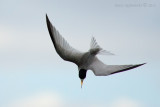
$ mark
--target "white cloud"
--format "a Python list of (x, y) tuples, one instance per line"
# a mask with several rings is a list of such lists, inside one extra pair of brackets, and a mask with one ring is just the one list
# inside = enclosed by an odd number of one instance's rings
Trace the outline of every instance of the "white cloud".
[(142, 104), (141, 104), (137, 101), (131, 100), (133, 99), (125, 98), (121, 98), (119, 99), (118, 99), (112, 102), (109, 107), (143, 107)]
[(66, 99), (62, 98), (63, 97), (58, 94), (59, 93), (47, 92), (39, 92), (41, 93), (37, 93), (33, 95), (32, 95), (19, 99), (14, 100), (9, 103), (9, 104), (2, 106), (3, 107), (76, 107), (74, 106), (81, 107), (81, 106), (88, 107), (145, 107), (142, 104), (137, 101), (134, 100), (129, 98), (123, 97), (113, 101), (110, 102), (112, 103), (107, 104), (107, 102), (102, 102), (104, 101), (100, 102), (99, 101), (95, 102), (89, 102), (83, 101), (83, 103), (78, 101), (78, 103), (76, 100), (72, 101), (70, 101)]
[(38, 93), (31, 96), (29, 96), (25, 98), (20, 99), (12, 101), (11, 103), (6, 106), (8, 107), (62, 107), (64, 103), (62, 102), (64, 102), (60, 96), (61, 95), (56, 94), (58, 93), (46, 92), (40, 92), (42, 93)]

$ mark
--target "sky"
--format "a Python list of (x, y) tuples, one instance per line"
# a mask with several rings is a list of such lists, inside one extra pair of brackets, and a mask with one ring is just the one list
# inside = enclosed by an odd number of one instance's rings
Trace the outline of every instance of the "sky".
[[(0, 80), (0, 107), (80, 107), (160, 107), (160, 79), (160, 73), (160, 50), (159, 46), (160, 40), (160, 0), (44, 0), (0, 0)], [(59, 57), (54, 48), (47, 29), (45, 15), (47, 14), (50, 20), (60, 33), (68, 42), (73, 47), (83, 52), (88, 51), (90, 46), (91, 37), (94, 36), (101, 47), (115, 54), (114, 56), (98, 55), (98, 58), (107, 64), (133, 64), (148, 63), (143, 66), (129, 71), (113, 75), (99, 77), (94, 75), (92, 71), (88, 71), (82, 90), (78, 73), (78, 67), (72, 63), (64, 61)]]

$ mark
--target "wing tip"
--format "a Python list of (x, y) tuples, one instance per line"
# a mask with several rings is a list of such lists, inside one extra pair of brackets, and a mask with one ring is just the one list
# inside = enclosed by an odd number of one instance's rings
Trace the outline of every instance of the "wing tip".
[(136, 66), (141, 66), (146, 64), (148, 63), (141, 63), (143, 64), (139, 64)]
[(53, 28), (55, 29), (48, 17), (47, 12), (46, 15), (46, 21), (49, 32), (50, 32), (50, 29)]
[(47, 23), (50, 23), (47, 13), (46, 14), (46, 19)]
[(125, 71), (136, 68), (145, 64), (147, 63), (143, 63), (141, 64), (137, 64), (131, 67), (124, 69), (111, 73), (112, 74), (113, 74)]

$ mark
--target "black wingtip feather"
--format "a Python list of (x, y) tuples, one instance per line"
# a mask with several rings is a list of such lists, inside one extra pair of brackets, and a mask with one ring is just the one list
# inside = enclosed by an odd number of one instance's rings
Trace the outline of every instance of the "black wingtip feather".
[(119, 73), (125, 71), (138, 67), (143, 65), (147, 63), (142, 63), (144, 64), (138, 64), (128, 68), (117, 71), (116, 71), (110, 74), (112, 74)]
[(48, 15), (46, 13), (46, 21), (49, 21)]
[(51, 37), (52, 38), (51, 34), (52, 36), (52, 32), (50, 26), (51, 28), (51, 24), (47, 15), (46, 13), (46, 21), (48, 30)]
[(47, 13), (46, 15), (46, 20), (48, 27), (50, 23)]
[(57, 48), (55, 42), (54, 35), (52, 31), (53, 30), (52, 27), (53, 27), (46, 13), (46, 20), (47, 26), (51, 39), (56, 50), (57, 50)]

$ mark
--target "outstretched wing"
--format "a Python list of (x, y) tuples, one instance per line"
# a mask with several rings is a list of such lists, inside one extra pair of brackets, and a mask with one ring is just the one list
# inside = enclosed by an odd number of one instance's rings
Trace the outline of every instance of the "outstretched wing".
[(82, 53), (79, 51), (71, 47), (67, 42), (59, 33), (56, 29), (51, 23), (49, 20), (47, 14), (46, 16), (46, 20), (49, 33), (54, 46), (57, 52), (61, 58), (67, 61), (68, 61), (78, 64), (79, 61), (83, 54), (84, 53)]
[(89, 67), (89, 69), (93, 71), (96, 76), (107, 76), (108, 75), (117, 73), (129, 70), (140, 66), (145, 64), (146, 63), (141, 64), (131, 65), (107, 65), (102, 62), (96, 57), (95, 57), (92, 63)]

